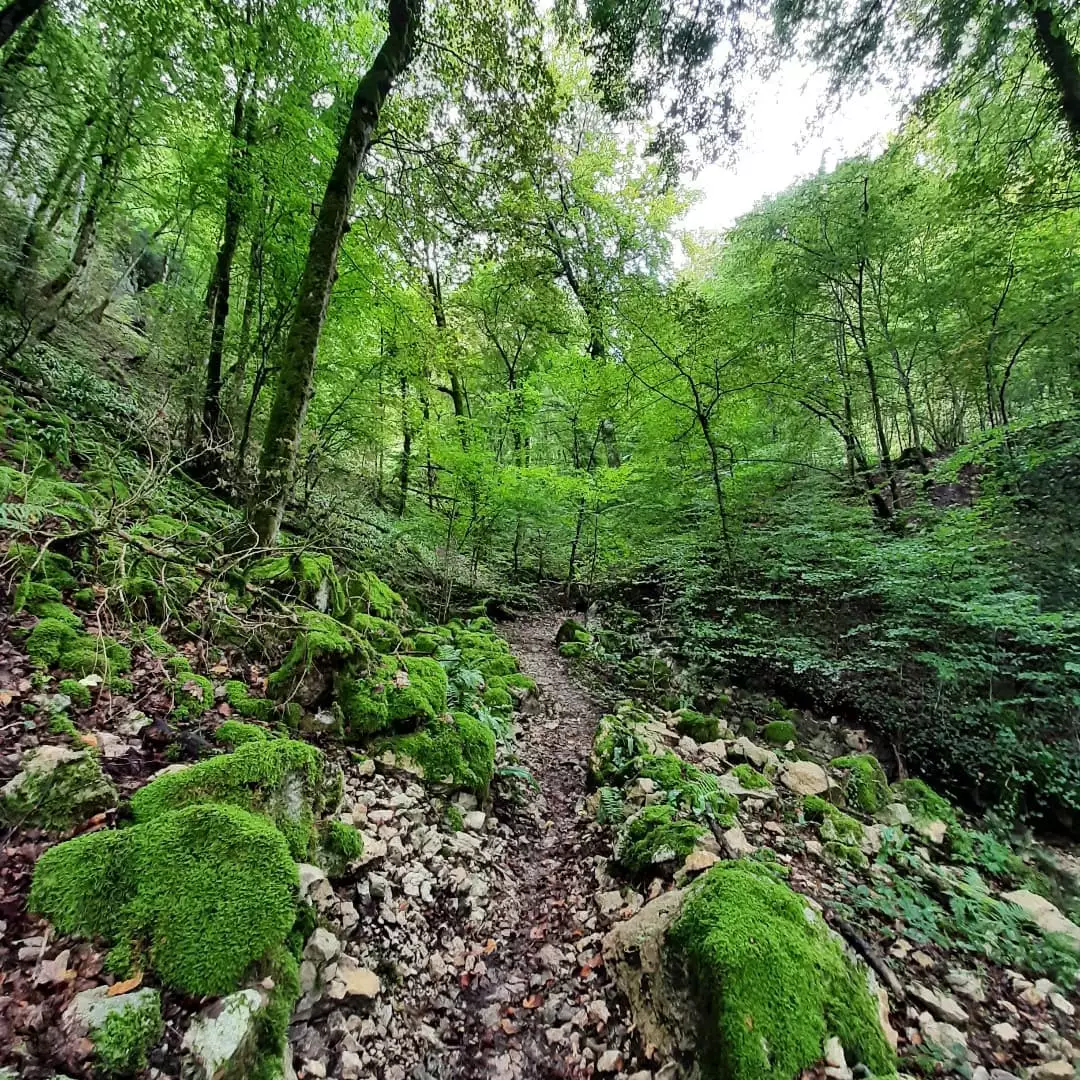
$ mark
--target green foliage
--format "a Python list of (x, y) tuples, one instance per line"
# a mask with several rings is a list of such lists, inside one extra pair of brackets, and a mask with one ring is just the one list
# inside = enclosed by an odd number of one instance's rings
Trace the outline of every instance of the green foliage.
[(81, 677), (92, 674), (122, 673), (131, 670), (130, 651), (109, 637), (92, 635), (81, 630), (81, 622), (66, 618), (46, 617), (38, 620), (26, 640), (26, 651), (32, 662), (43, 669), (55, 667)]
[(265, 741), (269, 736), (265, 730), (255, 725), (240, 721), (229, 719), (220, 724), (214, 733), (214, 740), (231, 750), (245, 743)]
[(797, 740), (797, 729), (792, 721), (784, 720), (778, 720), (767, 723), (761, 732), (766, 742), (774, 746), (782, 746)]
[(750, 790), (758, 790), (770, 787), (768, 779), (749, 764), (744, 763), (735, 766), (731, 771), (743, 788)]
[(721, 791), (714, 776), (685, 761), (677, 755), (669, 752), (662, 755), (645, 754), (635, 765), (633, 770), (637, 775), (654, 780), (665, 791), (668, 801), (698, 817), (709, 816), (726, 825), (732, 824), (738, 805), (736, 797)]
[(88, 708), (91, 703), (90, 688), (76, 679), (61, 679), (57, 686), (57, 692), (70, 698), (73, 705), (78, 708)]
[(849, 1062), (865, 1065), (876, 1076), (895, 1074), (895, 1058), (879, 1026), (876, 1003), (868, 992), (864, 975), (856, 969), (821, 921), (797, 894), (747, 861), (716, 865), (692, 886), (666, 941), (686, 966), (703, 1017), (697, 1048), (703, 1077), (731, 1077), (735, 1080), (787, 1080), (820, 1061), (827, 1036), (838, 1036)]
[(492, 731), (477, 719), (465, 713), (457, 712), (448, 717), (439, 716), (416, 733), (399, 737), (390, 744), (396, 753), (401, 753), (421, 767), (425, 779), (430, 783), (443, 784), (485, 795), (494, 774), (495, 737)]
[(328, 555), (299, 552), (270, 557), (257, 563), (247, 569), (247, 581), (262, 588), (271, 589), (288, 599), (295, 599), (320, 611), (337, 617), (345, 614), (346, 604), (345, 591)]
[(689, 709), (684, 709), (679, 711), (676, 728), (679, 733), (686, 735), (700, 743), (715, 741), (719, 736), (719, 720), (714, 716), (708, 716)]
[(225, 683), (225, 699), (232, 709), (238, 715), (263, 722), (269, 722), (274, 712), (274, 703), (265, 699), (254, 697), (246, 683), (236, 680), (231, 680)]
[(620, 789), (608, 786), (599, 788), (598, 797), (596, 819), (601, 824), (617, 825), (622, 822), (625, 816), (625, 809), (622, 793)]
[(207, 677), (188, 672), (181, 674), (180, 678), (173, 684), (173, 701), (172, 718), (181, 723), (199, 720), (205, 712), (213, 706), (214, 700), (213, 685)]
[(328, 819), (319, 825), (320, 860), (329, 875), (333, 877), (342, 873), (350, 863), (359, 858), (363, 852), (363, 837), (354, 826), (335, 819)]
[(873, 814), (880, 810), (889, 798), (889, 790), (887, 778), (878, 760), (872, 754), (860, 754), (837, 757), (829, 763), (834, 768), (847, 770), (848, 774), (844, 789), (847, 800), (865, 813)]
[(113, 946), (108, 961), (117, 970), (151, 967), (165, 985), (194, 995), (219, 995), (232, 991), (252, 966), (283, 942), (295, 919), (297, 872), (284, 837), (268, 820), (234, 806), (202, 804), (164, 813), (124, 829), (85, 834), (47, 850), (37, 863), (28, 904), (31, 910), (49, 918), (61, 933), (103, 938)]
[(139, 1004), (133, 1003), (109, 1014), (93, 1034), (95, 1064), (98, 1072), (105, 1077), (130, 1077), (145, 1069), (148, 1063), (148, 1053), (162, 1036), (164, 1029), (159, 995), (155, 992)]

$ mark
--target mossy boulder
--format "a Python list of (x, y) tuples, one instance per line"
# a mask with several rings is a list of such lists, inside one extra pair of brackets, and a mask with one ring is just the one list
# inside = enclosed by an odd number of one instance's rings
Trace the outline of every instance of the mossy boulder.
[(838, 1037), (850, 1064), (861, 1064), (877, 1077), (895, 1074), (897, 1063), (879, 1022), (877, 1002), (869, 991), (866, 974), (852, 963), (816, 912), (798, 894), (746, 860), (717, 864), (690, 887), (665, 939), (670, 961), (685, 970), (695, 998), (698, 1062), (704, 1080), (789, 1080), (822, 1061), (826, 1039)]
[(866, 834), (860, 822), (825, 800), (817, 796), (808, 796), (803, 799), (803, 812), (806, 819), (819, 824), (819, 833), (828, 854), (834, 858), (858, 867), (866, 867), (868, 860), (862, 849)]
[(214, 739), (220, 744), (230, 749), (251, 742), (259, 742), (264, 741), (270, 737), (264, 729), (255, 725), (241, 721), (229, 719), (223, 722), (214, 732)]
[(272, 592), (288, 600), (294, 600), (310, 606), (319, 612), (340, 616), (346, 612), (347, 603), (345, 591), (329, 554), (294, 553), (275, 556), (257, 562), (247, 570), (247, 579), (249, 583)]
[(290, 649), (280, 667), (270, 675), (267, 681), (267, 695), (278, 701), (289, 701), (309, 710), (333, 701), (339, 679), (351, 677), (349, 672), (366, 669), (374, 660), (376, 653), (354, 629), (330, 616), (312, 611), (300, 614), (300, 627), (295, 635)]
[(577, 659), (586, 655), (587, 648), (585, 644), (578, 642), (565, 642), (558, 646), (559, 655), (567, 659)]
[(354, 740), (388, 729), (400, 730), (429, 722), (446, 712), (448, 683), (445, 670), (438, 662), (424, 656), (380, 657), (375, 669), (369, 674), (347, 674), (341, 678), (336, 698), (344, 723), (346, 736)]
[(633, 766), (630, 771), (635, 775), (655, 781), (664, 791), (670, 801), (684, 809), (700, 814), (708, 813), (720, 823), (729, 826), (733, 825), (738, 803), (736, 796), (721, 790), (715, 776), (670, 752), (658, 755), (644, 754)]
[(104, 773), (96, 757), (89, 750), (53, 745), (42, 745), (27, 753), (22, 760), (20, 772), (0, 789), (0, 821), (57, 832), (67, 831), (94, 815), (117, 804), (119, 794)]
[(266, 723), (272, 718), (275, 706), (273, 701), (252, 695), (247, 684), (238, 680), (231, 680), (225, 683), (225, 699), (234, 714)]
[(594, 739), (589, 766), (591, 778), (600, 786), (621, 783), (633, 770), (639, 757), (646, 752), (646, 743), (637, 731), (638, 719), (643, 715), (637, 710), (623, 706), (615, 713), (602, 715)]
[(346, 595), (351, 606), (356, 611), (388, 620), (401, 619), (406, 611), (406, 606), (401, 596), (392, 589), (370, 570), (347, 575), (343, 582)]
[(707, 831), (704, 826), (690, 820), (678, 819), (675, 807), (665, 803), (645, 807), (625, 823), (618, 835), (615, 845), (615, 857), (620, 866), (632, 875), (641, 875), (656, 871), (663, 864), (680, 865), (694, 848), (699, 837)]
[(319, 863), (330, 877), (337, 877), (346, 870), (349, 864), (360, 858), (363, 852), (363, 837), (354, 826), (336, 819), (323, 821), (318, 827)]
[(581, 623), (574, 619), (570, 618), (564, 620), (556, 633), (555, 644), (573, 643), (590, 644), (592, 636)]
[(199, 804), (163, 813), (124, 829), (87, 833), (47, 850), (36, 864), (28, 909), (49, 919), (60, 933), (104, 938), (112, 947), (107, 964), (118, 973), (151, 968), (165, 985), (194, 995), (220, 995), (233, 990), (250, 971), (284, 941), (296, 917), (297, 870), (285, 838), (268, 819), (231, 805)]
[(80, 677), (92, 674), (107, 676), (111, 674), (123, 674), (131, 669), (131, 651), (109, 637), (91, 635), (83, 630), (81, 620), (64, 607), (65, 616), (61, 617), (52, 616), (40, 618), (31, 630), (26, 640), (26, 651), (34, 665), (46, 669), (55, 667)]
[(423, 779), (429, 782), (474, 792), (481, 795), (485, 794), (494, 774), (495, 735), (488, 727), (467, 713), (458, 712), (450, 716), (441, 716), (416, 733), (400, 737), (387, 744), (398, 755), (402, 755), (412, 761), (421, 771)]
[(496, 676), (509, 676), (518, 672), (518, 664), (505, 641), (492, 633), (460, 627), (453, 630), (453, 645), (460, 653), (462, 664), (466, 667), (480, 671), (487, 679)]
[[(388, 653), (397, 650), (403, 643), (402, 633), (395, 623), (377, 616), (358, 612), (349, 614), (348, 623), (381, 653)], [(420, 653), (424, 650), (414, 650)]]
[(159, 990), (144, 987), (118, 996), (109, 996), (108, 987), (98, 986), (77, 994), (63, 1015), (64, 1032), (74, 1037), (88, 1037), (94, 1049), (95, 1075), (105, 1077), (132, 1077), (146, 1068), (150, 1051), (162, 1036), (164, 1030)]
[(765, 741), (773, 746), (784, 746), (791, 742), (797, 741), (797, 730), (793, 721), (788, 719), (769, 721), (762, 730), (762, 735)]
[(178, 771), (159, 776), (134, 794), (130, 804), (137, 822), (147, 822), (184, 807), (210, 803), (235, 806), (268, 819), (282, 832), (295, 859), (309, 859), (317, 848), (316, 823), (320, 817), (335, 810), (341, 796), (340, 769), (329, 769), (321, 751), (307, 743), (289, 739), (243, 741), (233, 752), (207, 759)]
[(846, 775), (843, 787), (846, 802), (869, 815), (880, 811), (889, 799), (889, 791), (888, 780), (877, 758), (869, 753), (838, 757), (829, 762), (833, 768), (843, 770)]
[(718, 740), (720, 731), (720, 723), (717, 717), (703, 714), (692, 709), (683, 709), (677, 714), (676, 729), (680, 734), (684, 734), (699, 743), (705, 743)]

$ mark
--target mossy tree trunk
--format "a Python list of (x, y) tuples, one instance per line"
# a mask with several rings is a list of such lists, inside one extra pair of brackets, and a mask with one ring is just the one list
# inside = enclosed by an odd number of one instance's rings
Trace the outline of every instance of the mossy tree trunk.
[(23, 23), (44, 7), (45, 0), (11, 0), (0, 12), (0, 48), (2, 48)]
[(388, 0), (388, 34), (371, 66), (359, 82), (310, 242), (293, 319), (283, 353), (275, 395), (263, 441), (255, 490), (248, 508), (248, 522), (263, 546), (274, 543), (294, 478), (298, 450), (311, 393), (319, 340), (335, 278), (338, 252), (345, 232), (357, 178), (369, 151), (383, 105), (396, 79), (411, 63), (421, 12), (421, 0)]
[(1080, 56), (1067, 37), (1063, 17), (1045, 0), (1029, 0), (1029, 6), (1039, 51), (1049, 71), (1060, 99), (1061, 110), (1071, 135), (1080, 149)]

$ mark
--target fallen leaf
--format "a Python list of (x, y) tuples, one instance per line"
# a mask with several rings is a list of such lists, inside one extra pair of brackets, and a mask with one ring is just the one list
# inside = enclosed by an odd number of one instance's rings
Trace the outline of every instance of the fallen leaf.
[(98, 745), (98, 738), (92, 733), (87, 732), (80, 734), (80, 741), (87, 746), (95, 749)]
[(13, 699), (13, 693), (7, 690), (2, 690), (0, 693), (0, 707), (10, 705)]
[(497, 942), (493, 939), (489, 938), (483, 948), (483, 952), (485, 955), (489, 955), (495, 951), (497, 947)]
[(529, 936), (530, 940), (541, 940), (545, 937), (546, 931), (544, 927), (540, 926), (534, 926), (530, 929)]
[(107, 998), (121, 995), (137, 988), (141, 985), (143, 978), (143, 972), (137, 971), (134, 975), (129, 978), (116, 983), (109, 987), (106, 993)]
[(522, 1003), (523, 1007), (530, 1010), (533, 1010), (540, 1007), (543, 1003), (543, 999), (542, 995), (536, 994), (531, 994)]
[(229, 664), (221, 662), (211, 667), (210, 671), (215, 674), (226, 674), (229, 670)]
[(500, 1026), (503, 1032), (507, 1035), (515, 1035), (519, 1033), (521, 1029), (520, 1026), (507, 1018), (503, 1018), (500, 1022)]
[(232, 714), (232, 708), (227, 701), (221, 701), (217, 707), (217, 712), (224, 717), (230, 717)]

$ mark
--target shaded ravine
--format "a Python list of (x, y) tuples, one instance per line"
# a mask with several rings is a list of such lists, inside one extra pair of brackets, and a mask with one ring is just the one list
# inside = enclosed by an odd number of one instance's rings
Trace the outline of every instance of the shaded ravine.
[(499, 897), (498, 945), (487, 961), (487, 973), (467, 990), (472, 1003), (464, 1042), (471, 1050), (459, 1074), (466, 1078), (591, 1077), (606, 1052), (605, 1072), (616, 1062), (623, 1067), (622, 1044), (628, 1042), (627, 1025), (619, 1019), (623, 1009), (605, 975), (600, 957), (601, 931), (593, 899), (597, 886), (596, 866), (608, 853), (584, 811), (589, 754), (602, 708), (570, 673), (568, 662), (559, 656), (554, 636), (565, 614), (556, 612), (526, 617), (500, 628), (525, 672), (536, 681), (541, 694), (530, 715), (523, 716), (517, 748), (520, 763), (528, 768), (540, 787), (525, 805), (496, 808), (516, 833), (516, 842), (508, 849), (503, 895)]

